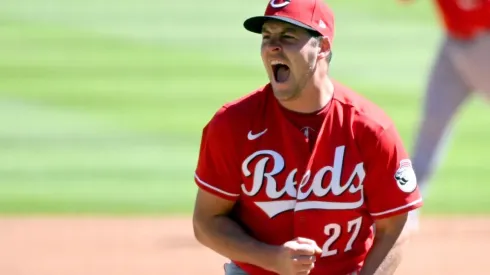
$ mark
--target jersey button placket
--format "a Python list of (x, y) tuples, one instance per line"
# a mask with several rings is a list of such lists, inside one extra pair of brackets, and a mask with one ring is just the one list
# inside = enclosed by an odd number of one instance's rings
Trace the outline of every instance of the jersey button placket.
[[(294, 231), (295, 237), (304, 237), (302, 233), (303, 229), (304, 231), (304, 226), (307, 222), (307, 218), (304, 212), (305, 211), (297, 211), (295, 207), (294, 212), (294, 225), (295, 223)], [(305, 185), (305, 183), (310, 177), (309, 172), (308, 174), (308, 169), (304, 169), (303, 171), (305, 171), (302, 175), (301, 179), (298, 183), (296, 187), (296, 205), (298, 204), (299, 200), (298, 198), (300, 195), (301, 186)]]

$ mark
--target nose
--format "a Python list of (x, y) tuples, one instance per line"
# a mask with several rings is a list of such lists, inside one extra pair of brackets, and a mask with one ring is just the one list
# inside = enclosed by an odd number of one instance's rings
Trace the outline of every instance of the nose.
[(266, 50), (269, 52), (274, 53), (278, 52), (282, 50), (282, 47), (280, 43), (275, 39), (270, 39), (266, 44)]

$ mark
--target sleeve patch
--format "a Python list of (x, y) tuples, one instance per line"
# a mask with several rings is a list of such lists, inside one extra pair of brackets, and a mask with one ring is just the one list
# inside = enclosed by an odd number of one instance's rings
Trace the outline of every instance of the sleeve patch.
[(417, 187), (417, 182), (416, 175), (414, 171), (410, 160), (408, 159), (404, 159), (400, 161), (400, 163), (399, 167), (394, 176), (395, 179), (400, 190), (406, 193), (411, 193), (415, 191)]

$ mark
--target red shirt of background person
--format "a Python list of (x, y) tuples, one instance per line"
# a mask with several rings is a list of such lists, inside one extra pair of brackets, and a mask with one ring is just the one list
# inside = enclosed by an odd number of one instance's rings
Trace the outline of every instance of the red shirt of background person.
[[(284, 274), (331, 274), (342, 275), (354, 273), (371, 274), (378, 268), (391, 250), (403, 227), (407, 212), (420, 207), (422, 202), (410, 161), (392, 120), (376, 105), (327, 76), (334, 28), (333, 12), (320, 0), (298, 1), (277, 1), (271, 0), (264, 15), (277, 20), (268, 21), (263, 16), (247, 19), (245, 29), (262, 34), (262, 58), (271, 82), (243, 97), (228, 103), (218, 110), (203, 130), (195, 181), (199, 187), (193, 219), (196, 238), (203, 244), (231, 260), (249, 275)], [(301, 245), (320, 246), (318, 250), (306, 255)], [(297, 259), (303, 260), (305, 270), (298, 269)], [(310, 256), (318, 252), (313, 268)], [(315, 33), (324, 38), (311, 36), (310, 32)], [(376, 224), (376, 233), (371, 227)]]
[[(449, 35), (458, 39), (471, 39), (483, 31), (490, 31), (490, 0), (435, 0), (438, 12), (445, 28)], [(411, 2), (416, 0), (400, 0), (404, 2)]]

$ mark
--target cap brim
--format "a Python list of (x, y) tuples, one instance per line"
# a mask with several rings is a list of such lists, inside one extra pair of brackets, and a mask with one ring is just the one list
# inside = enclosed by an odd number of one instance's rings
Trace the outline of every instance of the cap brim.
[(252, 17), (244, 21), (244, 27), (249, 31), (255, 33), (262, 33), (262, 27), (264, 23), (268, 20), (273, 19), (292, 24), (305, 29), (309, 31), (317, 32), (318, 34), (318, 31), (311, 27), (305, 24), (293, 19), (287, 17), (277, 16), (255, 16), (257, 17)]

